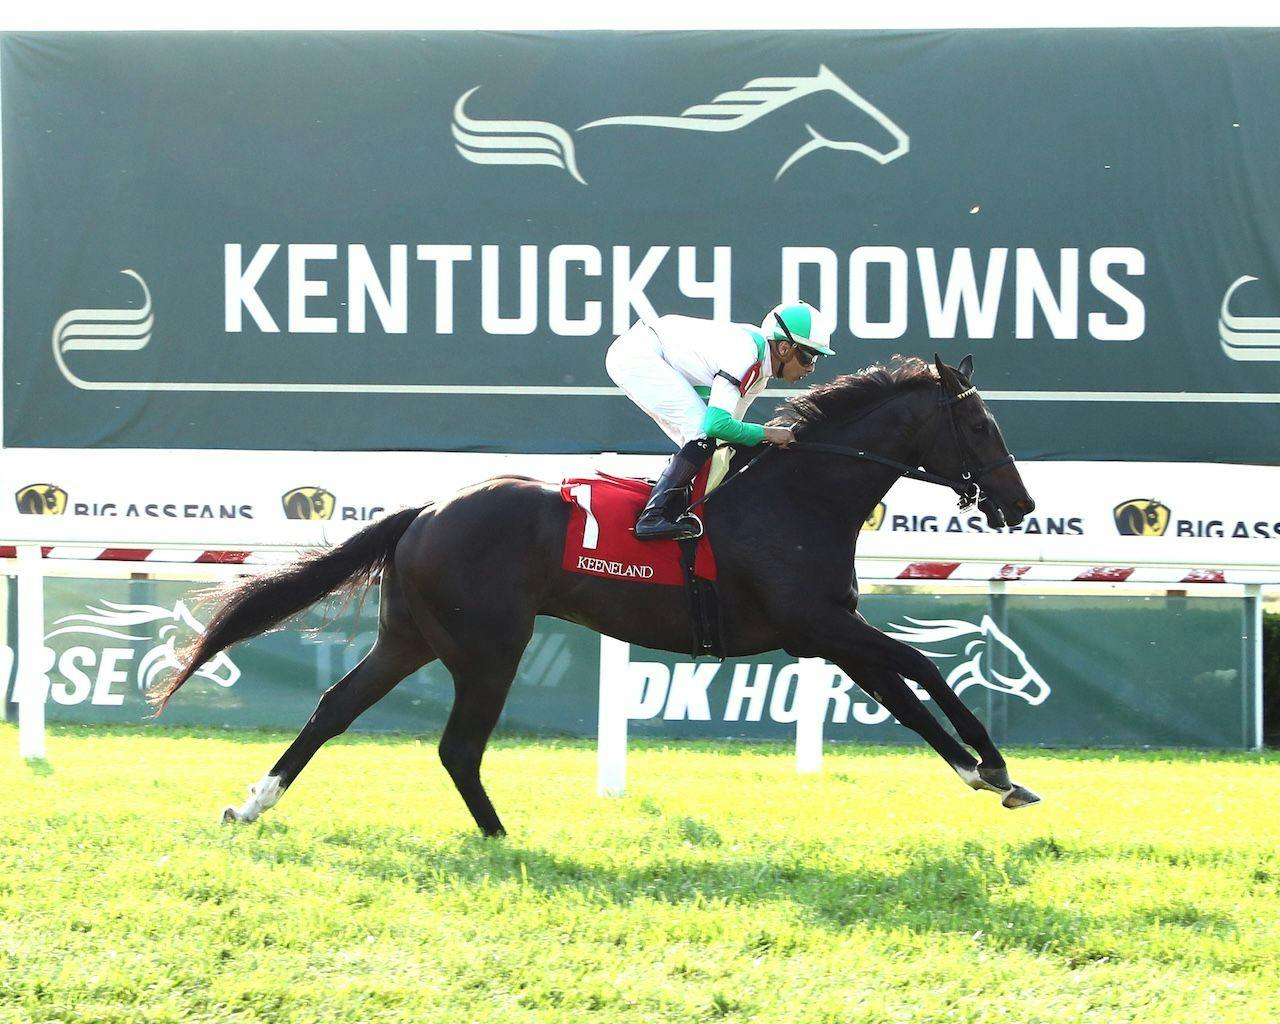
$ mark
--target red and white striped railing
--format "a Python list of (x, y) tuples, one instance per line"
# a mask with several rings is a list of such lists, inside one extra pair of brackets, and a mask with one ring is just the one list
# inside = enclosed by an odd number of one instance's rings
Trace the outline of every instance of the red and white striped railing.
[[(111, 547), (94, 547), (63, 545), (41, 545), (42, 558), (67, 560), (149, 562), (188, 564), (239, 564), (276, 561), (279, 553), (258, 552), (245, 550)], [(0, 545), (0, 559), (17, 557), (17, 547), (14, 545)]]
[[(1076, 582), (1178, 584), (1220, 584), (1257, 582), (1257, 570), (1173, 565), (1091, 565), (1042, 562), (1022, 564), (972, 560), (953, 561), (935, 560), (924, 561), (865, 556), (858, 561), (858, 577), (867, 580)], [(282, 548), (256, 549), (92, 546), (84, 545), (44, 545), (39, 549), (46, 560), (150, 563), (172, 565), (271, 565), (292, 558), (293, 551)], [(16, 558), (16, 545), (0, 545), (0, 559)]]
[(1187, 566), (1087, 565), (1055, 563), (1009, 564), (979, 561), (915, 561), (884, 559), (859, 559), (857, 572), (860, 579), (877, 580), (917, 580), (1062, 582), (1222, 584), (1236, 582), (1255, 582), (1251, 571)]

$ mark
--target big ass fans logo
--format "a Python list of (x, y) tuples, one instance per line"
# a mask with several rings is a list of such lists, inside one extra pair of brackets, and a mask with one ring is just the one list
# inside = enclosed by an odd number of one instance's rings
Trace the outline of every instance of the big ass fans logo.
[(328, 520), (333, 517), (336, 501), (334, 495), (326, 489), (315, 486), (303, 486), (292, 489), (281, 497), (285, 517), (292, 520)]
[(35, 483), (25, 486), (16, 492), (15, 501), (18, 513), (29, 515), (62, 515), (66, 511), (68, 496), (66, 491), (54, 484), (46, 483)]
[(1136, 498), (1124, 501), (1113, 509), (1114, 522), (1118, 533), (1123, 536), (1162, 536), (1168, 528), (1171, 514), (1169, 507), (1153, 498), (1148, 499)]
[(282, 495), (281, 501), (284, 514), (287, 519), (302, 521), (326, 521), (336, 518), (345, 521), (367, 521), (380, 517), (386, 510), (386, 506), (381, 504), (355, 505), (340, 504), (334, 493), (319, 485), (305, 485), (291, 489)]

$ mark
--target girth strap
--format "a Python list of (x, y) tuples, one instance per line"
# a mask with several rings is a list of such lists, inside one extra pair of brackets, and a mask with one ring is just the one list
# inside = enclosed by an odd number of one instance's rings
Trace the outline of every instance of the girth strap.
[(698, 539), (680, 540), (681, 560), (689, 606), (694, 642), (692, 654), (695, 658), (705, 655), (723, 658), (723, 645), (718, 596), (714, 582), (698, 578), (694, 570)]

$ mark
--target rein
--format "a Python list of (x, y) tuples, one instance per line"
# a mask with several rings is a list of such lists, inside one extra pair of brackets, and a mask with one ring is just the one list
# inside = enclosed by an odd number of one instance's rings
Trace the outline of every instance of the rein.
[(795, 441), (789, 448), (837, 455), (880, 464), (899, 470), (900, 475), (930, 483), (953, 488), (963, 488), (969, 483), (967, 475), (963, 480), (957, 480), (914, 467), (883, 456), (853, 448), (823, 443)]
[[(944, 476), (857, 448), (832, 444), (796, 440), (788, 447), (793, 450), (809, 451), (840, 456), (880, 464), (896, 470), (902, 476), (950, 488), (959, 495), (959, 509), (964, 510), (986, 499), (979, 483), (982, 477), (992, 471), (1015, 462), (1012, 454), (992, 463), (972, 465), (977, 461), (971, 449), (964, 441), (957, 424), (954, 408), (960, 401), (977, 394), (977, 388), (972, 386), (954, 396), (946, 396), (944, 385), (939, 381), (942, 392), (937, 405), (947, 409), (947, 416), (960, 458), (962, 472), (959, 479)], [(760, 460), (773, 446), (766, 445), (739, 470), (726, 477), (713, 492), (694, 503), (704, 505), (721, 492), (729, 482), (740, 477)], [(881, 402), (863, 415), (869, 415), (888, 402)]]

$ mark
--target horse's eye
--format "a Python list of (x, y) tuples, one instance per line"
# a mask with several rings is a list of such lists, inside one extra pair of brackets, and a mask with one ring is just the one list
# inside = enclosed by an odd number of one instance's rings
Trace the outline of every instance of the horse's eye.
[(986, 421), (980, 421), (973, 425), (972, 430), (976, 433), (986, 433), (988, 430), (988, 425)]

